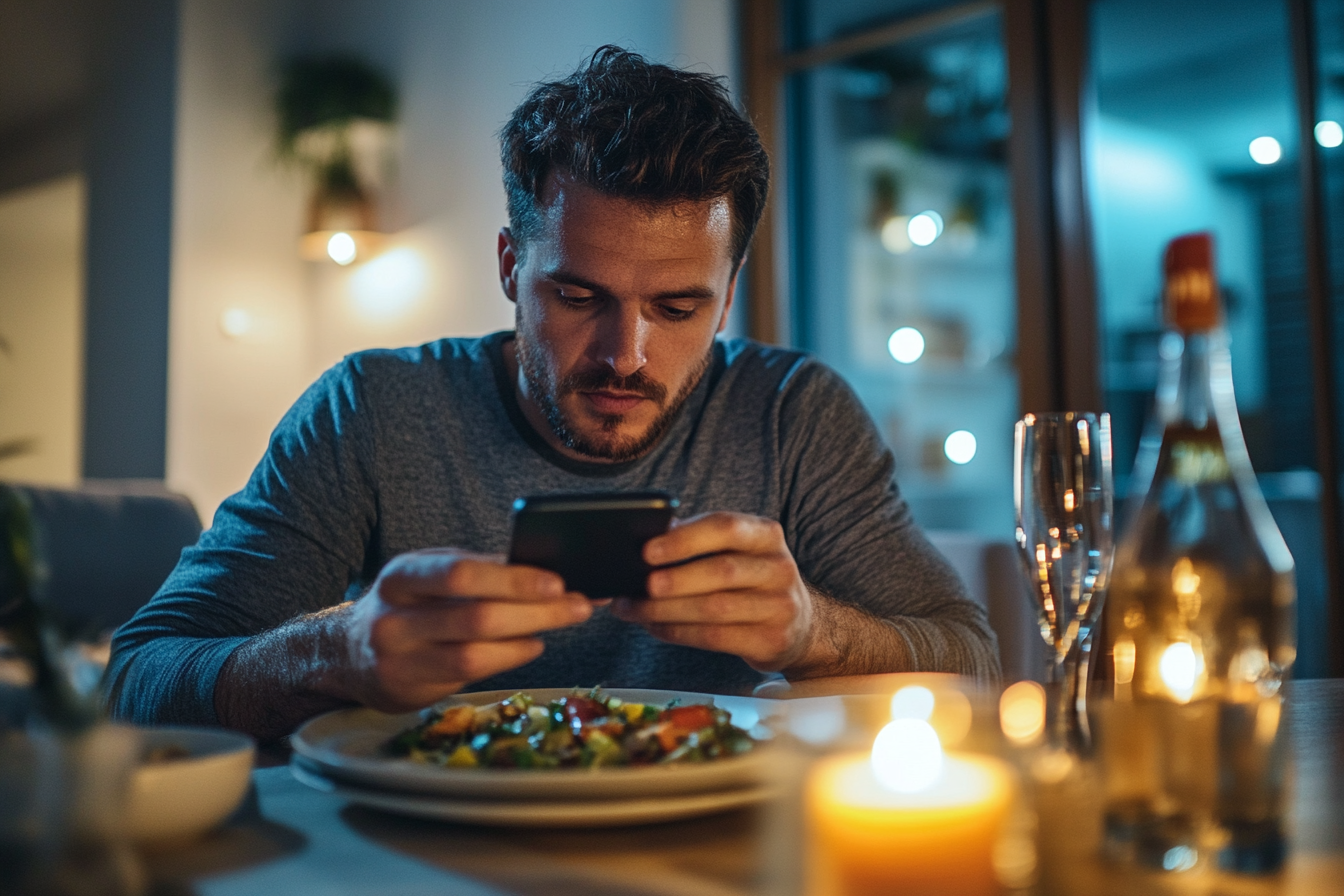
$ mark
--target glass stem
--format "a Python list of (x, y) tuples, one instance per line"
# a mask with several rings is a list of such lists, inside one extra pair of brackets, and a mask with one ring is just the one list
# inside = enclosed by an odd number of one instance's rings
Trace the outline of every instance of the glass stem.
[(1051, 729), (1051, 746), (1085, 757), (1091, 749), (1091, 736), (1086, 711), (1086, 683), (1090, 662), (1091, 638), (1085, 642), (1075, 642), (1063, 656), (1057, 655), (1050, 666), (1050, 683), (1053, 699)]

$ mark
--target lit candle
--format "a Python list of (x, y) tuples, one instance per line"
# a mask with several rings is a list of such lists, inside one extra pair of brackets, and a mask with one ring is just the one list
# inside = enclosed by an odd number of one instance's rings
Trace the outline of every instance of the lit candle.
[(889, 723), (876, 738), (871, 754), (849, 753), (820, 760), (809, 776), (805, 800), (810, 832), (812, 869), (809, 892), (855, 896), (898, 893), (904, 896), (930, 894), (997, 894), (1003, 891), (994, 872), (993, 855), (1009, 810), (1013, 791), (1012, 778), (1005, 763), (988, 757), (944, 753), (934, 729), (923, 719), (901, 718)]

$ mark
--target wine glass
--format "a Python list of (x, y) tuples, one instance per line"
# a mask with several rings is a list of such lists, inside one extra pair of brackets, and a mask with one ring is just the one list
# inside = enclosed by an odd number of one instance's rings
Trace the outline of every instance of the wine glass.
[(1016, 424), (1014, 490), (1016, 510), (1016, 541), (1037, 605), (1041, 634), (1050, 648), (1046, 676), (1054, 696), (1048, 734), (1050, 746), (1080, 755), (1090, 751), (1091, 739), (1086, 714), (1086, 681), (1089, 640), (1101, 611), (1113, 559), (1113, 510), (1112, 453), (1109, 415), (1078, 412), (1028, 414)]

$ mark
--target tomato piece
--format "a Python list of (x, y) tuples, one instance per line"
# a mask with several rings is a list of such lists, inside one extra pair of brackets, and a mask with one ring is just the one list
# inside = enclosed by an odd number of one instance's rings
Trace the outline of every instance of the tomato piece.
[(652, 730), (664, 754), (669, 753), (679, 745), (679, 741), (687, 734), (669, 722), (661, 722), (656, 724)]
[(475, 713), (475, 706), (456, 706), (447, 708), (440, 719), (428, 727), (425, 732), (427, 735), (444, 737), (458, 735), (468, 730), (471, 726)]
[(586, 697), (572, 696), (564, 699), (564, 706), (563, 711), (565, 720), (572, 727), (576, 728), (603, 716), (607, 715), (608, 711), (602, 703)]
[(692, 704), (667, 709), (662, 714), (662, 718), (683, 733), (688, 733), (715, 726), (715, 717), (710, 707), (702, 704)]

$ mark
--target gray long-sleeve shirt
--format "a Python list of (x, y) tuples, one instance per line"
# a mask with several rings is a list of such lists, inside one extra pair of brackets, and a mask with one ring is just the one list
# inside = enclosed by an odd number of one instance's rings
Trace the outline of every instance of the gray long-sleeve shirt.
[[(719, 509), (778, 519), (804, 579), (817, 589), (885, 620), (905, 638), (916, 669), (996, 676), (996, 646), (982, 610), (968, 599), (955, 573), (917, 529), (892, 477), (893, 460), (854, 394), (832, 370), (802, 354), (738, 340), (715, 342), (712, 364), (661, 441), (645, 457), (623, 464), (582, 463), (565, 457), (546, 444), (521, 415), (501, 351), (511, 332), (476, 339), (444, 339), (420, 347), (355, 353), (323, 375), (285, 415), (245, 488), (224, 502), (197, 545), (188, 549), (158, 594), (115, 634), (107, 684), (113, 715), (142, 722), (213, 723), (215, 679), (230, 653), (249, 637), (357, 594), (396, 554), (436, 545), (499, 553), (507, 551), (510, 505), (519, 495), (566, 491), (662, 489), (679, 497), (681, 517)], [(600, 609), (585, 624), (544, 634), (545, 652), (530, 664), (477, 683), (480, 688), (573, 686), (652, 687), (726, 693), (747, 690), (764, 678), (738, 657), (668, 644)]]

